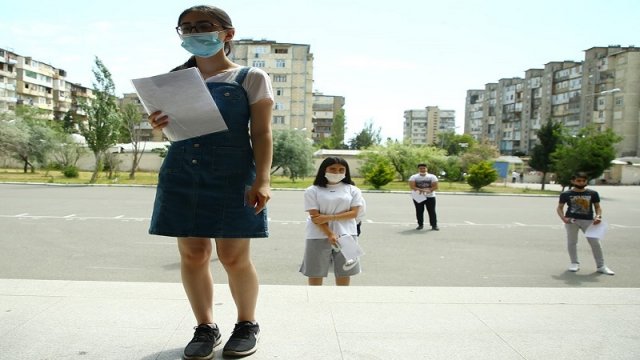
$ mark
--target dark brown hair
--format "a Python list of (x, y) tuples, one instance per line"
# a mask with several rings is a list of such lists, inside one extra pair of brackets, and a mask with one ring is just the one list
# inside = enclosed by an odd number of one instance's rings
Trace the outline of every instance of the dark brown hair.
[(347, 184), (355, 185), (351, 178), (350, 170), (349, 165), (346, 160), (340, 157), (326, 157), (322, 162), (319, 167), (316, 177), (313, 184), (314, 185), (322, 187), (327, 187), (328, 181), (325, 177), (326, 169), (330, 166), (335, 164), (339, 164), (345, 166), (345, 178), (340, 181)]
[[(223, 30), (224, 29), (233, 29), (232, 21), (227, 13), (223, 10), (219, 8), (213, 6), (203, 5), (197, 5), (189, 8), (185, 10), (179, 15), (178, 22), (178, 26), (181, 24), (183, 17), (192, 12), (196, 12), (204, 14), (213, 18), (217, 24), (221, 26)], [(231, 42), (225, 42), (224, 47), (225, 54), (228, 55), (231, 51)]]

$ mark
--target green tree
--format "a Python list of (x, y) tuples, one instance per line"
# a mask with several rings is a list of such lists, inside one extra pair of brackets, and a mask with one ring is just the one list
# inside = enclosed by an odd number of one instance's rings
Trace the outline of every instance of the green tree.
[(470, 166), (468, 175), (466, 179), (468, 184), (476, 191), (479, 191), (481, 188), (491, 184), (492, 183), (497, 180), (498, 176), (497, 172), (489, 161), (482, 161)]
[[(140, 162), (143, 155), (146, 143), (142, 142), (142, 134), (139, 128), (143, 118), (136, 105), (132, 103), (127, 103), (121, 108), (122, 126), (121, 131), (121, 141), (130, 143), (132, 147), (132, 161), (129, 175), (129, 179), (133, 180)], [(126, 139), (122, 137), (124, 135), (126, 135)]]
[(557, 177), (557, 181), (564, 187), (569, 186), (571, 177), (575, 172), (582, 171), (587, 173), (590, 179), (594, 179), (600, 177), (611, 165), (611, 161), (615, 159), (616, 155), (615, 144), (623, 139), (614, 133), (611, 129), (601, 132), (593, 127), (587, 127), (580, 130), (578, 134), (574, 136), (564, 136), (562, 143), (552, 155), (553, 163), (553, 167)]
[(468, 150), (477, 143), (475, 139), (469, 134), (456, 134), (453, 132), (438, 133), (438, 144), (435, 145), (440, 148), (445, 149), (448, 155), (460, 155)]
[(82, 145), (75, 142), (70, 134), (66, 133), (59, 133), (55, 135), (58, 138), (57, 145), (52, 151), (52, 156), (58, 167), (63, 169), (70, 167), (75, 167), (79, 159), (85, 151), (85, 149)]
[(364, 160), (359, 170), (365, 180), (365, 182), (372, 185), (376, 189), (378, 189), (392, 181), (395, 177), (396, 172), (390, 160), (385, 155), (378, 152), (371, 151), (366, 153)]
[(372, 121), (368, 120), (365, 124), (364, 128), (354, 137), (349, 140), (349, 148), (354, 150), (365, 149), (377, 145), (379, 145), (381, 141), (380, 128), (376, 129), (373, 128), (374, 125)]
[(273, 157), (271, 175), (280, 169), (294, 181), (297, 178), (303, 178), (314, 171), (313, 164), (313, 148), (310, 142), (305, 136), (303, 132), (294, 130), (284, 129), (286, 130), (273, 130)]
[(471, 166), (478, 163), (485, 161), (490, 161), (497, 158), (499, 156), (499, 152), (497, 148), (493, 145), (486, 142), (481, 143), (476, 143), (470, 146), (468, 150), (463, 154), (461, 156), (461, 164), (463, 171), (469, 172)]
[(347, 146), (344, 144), (345, 128), (346, 121), (344, 112), (343, 108), (335, 114), (333, 121), (331, 131), (331, 136), (328, 140), (328, 144), (330, 149), (343, 149)]
[(446, 162), (446, 155), (444, 150), (429, 146), (424, 146), (412, 145), (407, 142), (400, 143), (396, 141), (387, 141), (386, 146), (377, 146), (370, 149), (373, 151), (382, 154), (389, 159), (402, 181), (407, 181), (410, 176), (416, 172), (416, 167), (418, 163), (427, 163), (429, 167), (429, 171), (433, 173), (438, 173), (443, 169)]
[(116, 101), (115, 88), (110, 71), (106, 67), (100, 59), (96, 57), (93, 72), (95, 79), (93, 86), (93, 92), (95, 98), (80, 104), (81, 109), (87, 114), (87, 120), (80, 124), (80, 133), (85, 137), (87, 145), (94, 155), (95, 161), (95, 168), (90, 181), (92, 183), (96, 182), (99, 173), (102, 169), (108, 149), (116, 144), (121, 124), (121, 120)]
[(45, 165), (52, 149), (57, 146), (56, 131), (50, 126), (49, 121), (43, 118), (43, 112), (36, 108), (28, 106), (17, 106), (15, 113), (4, 113), (0, 122), (0, 152), (5, 154), (23, 163), (23, 169), (25, 173), (30, 170), (34, 173), (36, 164)]
[(76, 132), (77, 128), (76, 129), (77, 125), (75, 121), (73, 116), (73, 112), (71, 110), (67, 111), (62, 119), (62, 128), (63, 132), (70, 134)]
[(445, 165), (443, 169), (444, 173), (444, 177), (447, 181), (452, 182), (456, 182), (464, 180), (461, 161), (458, 156), (448, 156), (446, 160)]
[(539, 143), (534, 146), (531, 157), (529, 161), (529, 166), (538, 171), (542, 172), (541, 189), (545, 190), (546, 174), (553, 171), (553, 160), (551, 155), (553, 154), (562, 141), (563, 137), (562, 127), (560, 123), (554, 122), (552, 120), (548, 120), (546, 124), (542, 125), (540, 129), (536, 131)]

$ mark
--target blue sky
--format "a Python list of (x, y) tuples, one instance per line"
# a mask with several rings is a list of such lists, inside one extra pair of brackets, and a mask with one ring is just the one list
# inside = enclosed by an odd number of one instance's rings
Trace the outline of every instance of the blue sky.
[(392, 2), (376, 0), (291, 0), (266, 1), (226, 0), (210, 2), (130, 0), (92, 1), (61, 0), (57, 1), (32, 0), (7, 2), (0, 13), (0, 46), (68, 71), (68, 80), (91, 87), (94, 56), (98, 56), (111, 71), (118, 93), (132, 92), (130, 79), (164, 73), (187, 58), (174, 29), (179, 13), (185, 8), (202, 3), (220, 7), (229, 13), (236, 29), (236, 38), (267, 39), (285, 43), (309, 44), (314, 55), (314, 89), (330, 95), (346, 97), (347, 139), (360, 131), (367, 120), (382, 129), (382, 137), (402, 138), (403, 111), (433, 106), (455, 110), (460, 133), (463, 128), (466, 90), (483, 88), (485, 83), (494, 82), (501, 78), (523, 77), (526, 69), (540, 68), (550, 61), (583, 60), (585, 49), (614, 44), (640, 46), (640, 32), (637, 19), (640, 9), (638, 0), (488, 1), (461, 0), (457, 1), (397, 0)]

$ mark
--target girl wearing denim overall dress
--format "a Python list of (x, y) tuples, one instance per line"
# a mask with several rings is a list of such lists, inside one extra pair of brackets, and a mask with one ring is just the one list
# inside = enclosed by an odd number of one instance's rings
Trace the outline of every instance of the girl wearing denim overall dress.
[[(157, 190), (149, 232), (158, 235), (177, 237), (181, 261), (181, 273), (184, 287), (196, 320), (195, 334), (184, 350), (184, 359), (213, 359), (215, 347), (222, 342), (220, 330), (214, 321), (213, 306), (213, 278), (209, 265), (214, 245), (210, 239), (214, 237), (217, 256), (226, 271), (230, 288), (238, 313), (233, 331), (223, 350), (224, 355), (245, 356), (256, 352), (260, 328), (254, 317), (259, 287), (255, 268), (250, 257), (250, 238), (268, 237), (266, 203), (270, 197), (270, 170), (272, 158), (271, 115), (273, 93), (268, 75), (260, 69), (243, 67), (232, 62), (227, 58), (235, 31), (227, 14), (219, 8), (208, 6), (197, 6), (185, 10), (179, 17), (177, 30), (183, 42), (182, 46), (194, 55), (184, 64), (173, 70), (197, 67), (202, 74), (208, 88), (229, 130), (172, 143), (160, 170)], [(165, 127), (171, 120), (159, 110), (148, 117), (155, 130)]]

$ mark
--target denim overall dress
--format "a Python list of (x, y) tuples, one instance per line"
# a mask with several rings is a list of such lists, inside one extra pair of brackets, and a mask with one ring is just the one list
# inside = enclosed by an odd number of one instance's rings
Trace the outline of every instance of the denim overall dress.
[(256, 168), (248, 128), (250, 117), (250, 108), (248, 98), (242, 84), (250, 68), (244, 66), (238, 73), (234, 82), (210, 82), (206, 83), (227, 126), (228, 130), (172, 143), (160, 169), (155, 201), (149, 230), (149, 234), (177, 237), (231, 238), (256, 238), (268, 236), (266, 209), (256, 215), (253, 207), (246, 205), (246, 190), (254, 183), (256, 176)]

